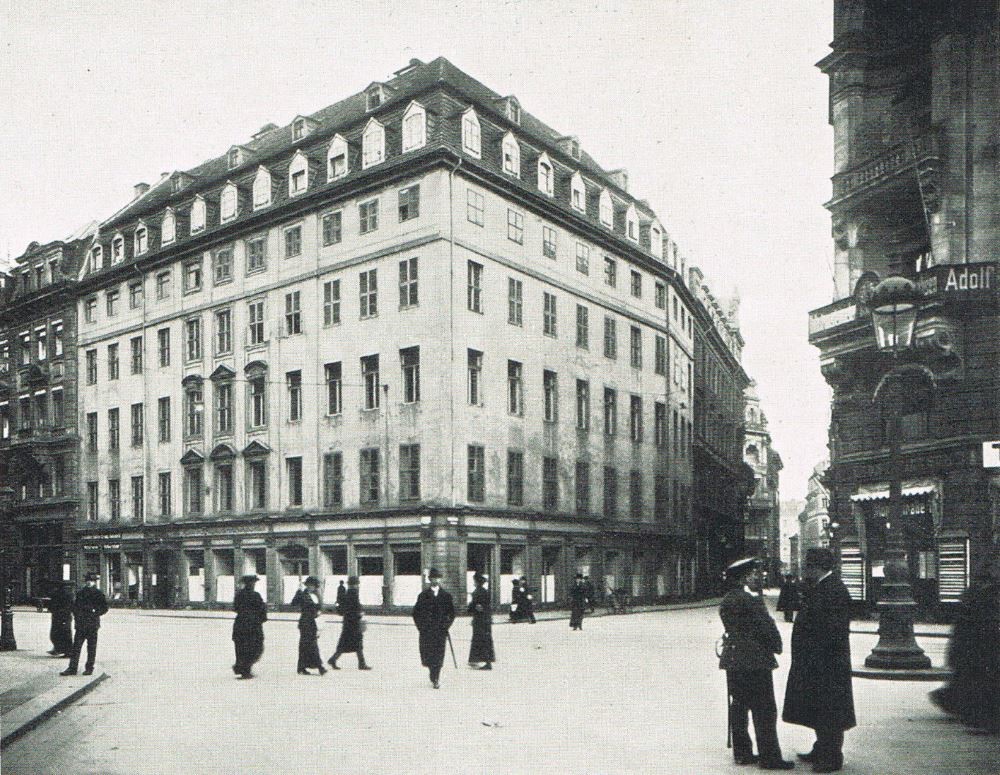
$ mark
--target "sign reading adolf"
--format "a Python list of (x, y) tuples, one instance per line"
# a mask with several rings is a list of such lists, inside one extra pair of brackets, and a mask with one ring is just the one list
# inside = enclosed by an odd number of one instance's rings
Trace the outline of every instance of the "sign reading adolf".
[(996, 301), (997, 295), (996, 263), (990, 262), (983, 262), (957, 265), (946, 265), (934, 266), (918, 274), (917, 285), (924, 294), (930, 296), (938, 296), (946, 300), (963, 302), (976, 301)]

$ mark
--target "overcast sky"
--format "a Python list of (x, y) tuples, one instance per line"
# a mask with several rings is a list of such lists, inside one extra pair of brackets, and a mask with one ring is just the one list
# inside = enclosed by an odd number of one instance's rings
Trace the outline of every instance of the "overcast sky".
[(130, 199), (133, 185), (221, 154), (268, 122), (285, 124), (298, 114), (309, 114), (388, 76), (415, 56), (427, 62), (440, 54), (499, 93), (517, 95), (523, 107), (562, 133), (578, 135), (582, 145), (605, 169), (628, 168), (631, 193), (649, 202), (692, 263), (701, 266), (717, 296), (740, 290), (746, 369), (755, 380), (783, 463), (782, 498), (801, 497), (811, 468), (827, 454), (828, 397), (815, 350), (807, 344), (807, 310), (829, 303), (832, 291), (829, 217), (821, 205), (830, 195), (833, 137), (827, 123), (827, 80), (813, 65), (827, 53), (832, 34), (832, 0), (614, 0), (582, 3), (550, 0), (381, 2), (90, 2), (0, 0), (0, 261), (21, 254), (29, 242), (64, 238), (91, 220), (104, 219)]

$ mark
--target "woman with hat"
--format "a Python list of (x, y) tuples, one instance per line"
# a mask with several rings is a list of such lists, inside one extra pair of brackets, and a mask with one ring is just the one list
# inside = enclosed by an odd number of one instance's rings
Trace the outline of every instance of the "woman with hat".
[(486, 577), (477, 571), (473, 576), (475, 587), (467, 610), (472, 616), (471, 622), (473, 630), (472, 639), (468, 661), (470, 666), (481, 665), (478, 669), (491, 670), (491, 665), (495, 660), (495, 652), (491, 629), (492, 621), (491, 601), (489, 591), (485, 588)]
[(255, 574), (250, 574), (242, 577), (243, 588), (237, 591), (234, 598), (234, 609), (236, 613), (232, 634), (234, 644), (236, 661), (232, 669), (239, 679), (247, 679), (254, 678), (251, 670), (262, 654), (264, 643), (263, 622), (267, 620), (267, 609), (260, 594), (253, 589), (259, 578)]
[(320, 599), (318, 593), (320, 582), (316, 576), (309, 576), (297, 592), (292, 601), (293, 606), (297, 605), (300, 610), (300, 617), (298, 627), (300, 633), (297, 670), (299, 674), (310, 675), (308, 668), (317, 668), (321, 676), (327, 672), (323, 666), (318, 646), (318, 627), (316, 621), (320, 613)]
[(348, 588), (341, 597), (338, 591), (338, 608), (343, 618), (342, 628), (335, 652), (328, 661), (332, 669), (338, 670), (337, 660), (344, 653), (356, 652), (359, 670), (372, 670), (370, 666), (366, 664), (363, 649), (364, 624), (362, 620), (363, 612), (359, 598), (359, 578), (351, 575), (348, 579)]

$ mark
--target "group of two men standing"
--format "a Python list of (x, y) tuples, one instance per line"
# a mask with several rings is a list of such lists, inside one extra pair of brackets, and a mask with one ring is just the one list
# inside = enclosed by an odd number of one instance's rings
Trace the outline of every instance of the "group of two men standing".
[[(782, 716), (785, 722), (813, 728), (817, 738), (811, 751), (798, 757), (811, 764), (815, 773), (839, 772), (843, 765), (842, 747), (845, 731), (855, 726), (849, 641), (850, 597), (845, 586), (834, 573), (834, 556), (828, 549), (809, 548), (804, 564), (808, 585), (792, 630), (792, 657)], [(758, 763), (765, 770), (791, 770), (795, 763), (783, 759), (776, 731), (777, 712), (771, 672), (777, 667), (776, 655), (782, 652), (781, 636), (758, 591), (760, 580), (756, 559), (749, 558), (730, 565), (726, 576), (739, 584), (723, 598), (719, 613), (726, 631), (719, 667), (726, 671), (729, 702), (728, 720), (736, 764)], [(758, 754), (754, 755), (748, 728), (748, 715), (752, 713)]]

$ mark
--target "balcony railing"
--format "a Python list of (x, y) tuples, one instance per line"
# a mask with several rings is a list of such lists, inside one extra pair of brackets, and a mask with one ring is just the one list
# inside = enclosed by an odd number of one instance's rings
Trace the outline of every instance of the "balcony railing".
[(808, 333), (810, 338), (834, 328), (850, 323), (858, 319), (859, 311), (857, 303), (853, 297), (847, 297), (815, 310), (810, 311)]
[(832, 203), (853, 195), (862, 189), (874, 185), (916, 165), (925, 160), (939, 158), (940, 154), (937, 132), (928, 131), (911, 140), (898, 144), (882, 154), (851, 169), (834, 175), (832, 179), (833, 187)]

